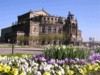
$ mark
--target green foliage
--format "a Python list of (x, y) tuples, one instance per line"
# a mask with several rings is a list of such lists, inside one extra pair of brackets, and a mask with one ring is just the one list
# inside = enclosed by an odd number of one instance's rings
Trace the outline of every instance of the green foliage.
[(98, 47), (94, 50), (98, 53), (100, 53), (100, 47)]
[(81, 59), (85, 59), (90, 55), (90, 51), (88, 49), (80, 47), (75, 47), (71, 45), (67, 46), (56, 46), (50, 45), (52, 46), (47, 46), (45, 49), (44, 54), (46, 58), (51, 58), (58, 59), (62, 59), (66, 58), (73, 59), (77, 58)]
[(17, 39), (19, 41), (24, 41), (24, 36), (23, 35), (17, 36), (16, 40)]
[(32, 56), (32, 54), (8, 54), (4, 55), (0, 55), (2, 56), (13, 57), (17, 57), (15, 56), (20, 57)]
[(39, 37), (37, 36), (29, 36), (28, 38), (29, 40), (27, 41), (35, 41), (39, 39)]
[(47, 40), (63, 40), (61, 41), (66, 40), (67, 36), (63, 35), (65, 34), (55, 33), (51, 33), (49, 34), (43, 34), (39, 36), (39, 40), (44, 40), (42, 41)]

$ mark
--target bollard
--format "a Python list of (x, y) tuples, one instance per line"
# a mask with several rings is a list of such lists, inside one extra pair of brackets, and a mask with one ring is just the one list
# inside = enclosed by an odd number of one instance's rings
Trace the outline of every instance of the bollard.
[(14, 44), (12, 44), (12, 54), (14, 54)]

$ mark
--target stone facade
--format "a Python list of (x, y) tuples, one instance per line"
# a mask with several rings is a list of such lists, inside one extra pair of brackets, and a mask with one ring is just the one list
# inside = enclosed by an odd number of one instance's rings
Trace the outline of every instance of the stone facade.
[[(13, 43), (20, 44), (22, 42), (21, 37), (18, 36), (28, 37), (28, 39), (26, 40), (24, 40), (24, 44), (28, 44), (29, 45), (33, 44), (37, 45), (39, 44), (43, 45), (48, 44), (56, 44), (54, 45), (62, 44), (66, 44), (81, 45), (82, 41), (81, 31), (78, 28), (78, 23), (76, 19), (75, 21), (73, 14), (72, 15), (69, 11), (68, 16), (69, 17), (65, 18), (57, 16), (54, 16), (49, 14), (45, 11), (44, 10), (41, 10), (37, 11), (30, 11), (22, 15), (18, 16), (18, 22), (14, 23), (11, 27), (5, 28), (1, 30), (1, 36), (3, 40), (3, 42), (8, 43)], [(32, 39), (30, 40), (29, 41), (29, 36)], [(63, 36), (61, 39), (60, 36), (63, 35)], [(20, 40), (17, 39), (19, 38)], [(46, 37), (43, 37), (44, 36)], [(43, 39), (40, 39), (41, 38)]]

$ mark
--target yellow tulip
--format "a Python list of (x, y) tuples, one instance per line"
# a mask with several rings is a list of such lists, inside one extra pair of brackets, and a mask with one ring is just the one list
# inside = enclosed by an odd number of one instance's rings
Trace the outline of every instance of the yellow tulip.
[(24, 75), (24, 73), (20, 73), (20, 75)]
[(92, 69), (93, 69), (91, 64), (87, 64), (87, 67), (90, 72)]
[(10, 72), (11, 67), (9, 66), (5, 66), (4, 72), (8, 73), (9, 72)]
[(57, 75), (62, 75), (61, 71), (57, 71)]
[(74, 73), (75, 72), (71, 70), (67, 70), (66, 73), (66, 75), (73, 75)]
[(51, 75), (50, 72), (44, 72), (43, 75)]
[(18, 69), (16, 68), (12, 68), (11, 74), (12, 73), (14, 75), (18, 75)]

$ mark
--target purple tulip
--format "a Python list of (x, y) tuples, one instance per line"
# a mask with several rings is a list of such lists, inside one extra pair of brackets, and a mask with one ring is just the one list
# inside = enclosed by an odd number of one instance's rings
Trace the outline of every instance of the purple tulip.
[(71, 58), (70, 63), (75, 64), (76, 62), (76, 61), (72, 59)]
[(46, 61), (49, 65), (50, 63), (50, 58), (47, 58)]
[(32, 60), (33, 58), (36, 62), (38, 59), (38, 57), (34, 55), (33, 57), (32, 55)]
[(52, 59), (46, 62), (49, 64), (54, 64), (55, 63), (55, 59)]
[(99, 54), (94, 54), (89, 57), (89, 60), (93, 61), (96, 60), (94, 61), (99, 60), (100, 62), (100, 54), (98, 53)]
[(43, 57), (39, 57), (39, 60), (41, 61), (45, 61), (47, 60)]
[(91, 56), (87, 59), (92, 60), (93, 60), (93, 57)]
[(100, 60), (100, 54), (94, 54), (93, 57), (94, 60)]
[(32, 59), (35, 59), (36, 58), (35, 54), (33, 57), (32, 55)]
[(39, 59), (37, 57), (33, 59), (36, 61)]
[(96, 64), (96, 62), (94, 61), (92, 61), (91, 64)]
[(55, 59), (51, 59), (50, 62), (50, 64), (54, 64), (55, 63)]
[(63, 60), (59, 60), (56, 62), (60, 65), (64, 64), (66, 62)]
[(46, 58), (46, 62), (50, 61), (50, 58)]
[(79, 64), (86, 64), (86, 60), (81, 59), (79, 62), (81, 63)]
[(38, 55), (41, 57), (44, 57), (44, 55), (42, 54)]
[(75, 58), (76, 62), (79, 62), (80, 59), (79, 58)]
[(68, 62), (68, 58), (66, 58), (64, 59), (67, 64)]

